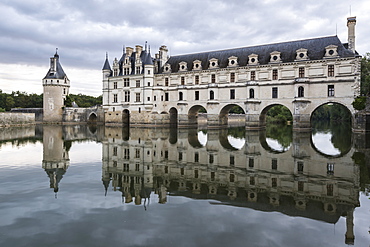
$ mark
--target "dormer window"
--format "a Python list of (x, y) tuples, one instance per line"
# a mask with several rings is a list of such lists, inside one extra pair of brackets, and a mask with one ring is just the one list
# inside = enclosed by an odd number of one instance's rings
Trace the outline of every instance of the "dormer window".
[(165, 64), (164, 68), (164, 72), (166, 73), (170, 73), (171, 71), (171, 65), (169, 64)]
[(296, 59), (297, 61), (304, 60), (308, 60), (309, 58), (307, 54), (308, 50), (303, 48), (299, 48), (301, 49), (296, 50)]
[(183, 61), (179, 63), (179, 71), (187, 71), (187, 63)]
[(218, 60), (219, 59), (213, 58), (209, 60), (209, 68), (212, 69), (218, 68)]
[(202, 69), (201, 62), (200, 60), (196, 60), (194, 61), (193, 62), (193, 70), (201, 70)]
[(275, 51), (273, 52), (271, 52), (270, 55), (270, 63), (277, 63), (281, 62), (281, 56), (280, 58), (281, 52)]
[(256, 54), (252, 54), (248, 56), (249, 58), (248, 65), (257, 65), (259, 64), (258, 59), (258, 55)]
[(228, 58), (229, 62), (228, 65), (229, 67), (233, 67), (238, 66), (238, 64), (237, 57), (233, 56)]
[(334, 45), (330, 45), (326, 47), (325, 46), (326, 52), (324, 58), (333, 58), (338, 57), (337, 48), (339, 46)]

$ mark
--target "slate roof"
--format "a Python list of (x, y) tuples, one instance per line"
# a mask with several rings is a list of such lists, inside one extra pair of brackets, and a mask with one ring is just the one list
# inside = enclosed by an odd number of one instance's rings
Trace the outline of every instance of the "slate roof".
[[(303, 48), (308, 50), (307, 54), (310, 60), (319, 60), (323, 58), (326, 51), (325, 46), (334, 45), (338, 46), (337, 50), (339, 57), (352, 57), (356, 55), (352, 51), (347, 49), (341, 42), (337, 36), (324, 37), (294, 41), (262, 45), (238, 48), (223, 50), (181, 55), (175, 56), (171, 56), (167, 62), (171, 67), (172, 72), (179, 72), (179, 63), (183, 61), (187, 63), (188, 70), (192, 70), (193, 66), (193, 61), (197, 60), (201, 60), (202, 69), (209, 69), (209, 60), (213, 58), (218, 59), (219, 68), (226, 68), (228, 65), (228, 58), (234, 56), (238, 58), (238, 66), (246, 66), (249, 60), (248, 56), (252, 54), (257, 54), (258, 58), (259, 64), (269, 64), (270, 60), (270, 53), (274, 51), (281, 52), (281, 58), (282, 62), (293, 62), (296, 58), (296, 50)], [(159, 72), (160, 73), (164, 72), (162, 67)]]
[(102, 70), (107, 70), (111, 71), (111, 69), (108, 59), (108, 58), (107, 56), (103, 67)]
[(56, 59), (56, 69), (54, 74), (54, 71), (51, 71), (51, 67), (48, 72), (44, 78), (45, 79), (63, 79), (67, 76), (66, 75), (60, 63), (59, 62), (59, 56), (57, 53), (54, 55), (54, 59)]
[[(154, 64), (154, 60), (151, 56), (150, 52), (149, 52), (146, 50), (142, 50), (140, 56), (141, 61), (142, 65), (142, 68), (144, 68), (144, 65), (152, 65)], [(132, 53), (129, 57), (131, 64), (131, 74), (135, 74), (136, 72), (135, 68), (136, 66), (136, 52), (132, 52)], [(123, 75), (123, 71), (122, 66), (127, 55), (128, 54), (124, 53), (123, 54), (118, 63), (119, 65), (119, 76)], [(142, 72), (143, 73), (144, 73), (143, 69)]]

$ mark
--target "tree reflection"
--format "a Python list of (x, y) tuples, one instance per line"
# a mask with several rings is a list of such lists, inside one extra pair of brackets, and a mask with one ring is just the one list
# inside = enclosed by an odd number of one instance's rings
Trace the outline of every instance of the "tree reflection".
[(283, 150), (284, 150), (288, 149), (291, 145), (293, 138), (292, 131), (292, 127), (291, 125), (279, 124), (270, 124), (266, 126), (266, 138), (269, 138), (275, 140), (282, 146)]

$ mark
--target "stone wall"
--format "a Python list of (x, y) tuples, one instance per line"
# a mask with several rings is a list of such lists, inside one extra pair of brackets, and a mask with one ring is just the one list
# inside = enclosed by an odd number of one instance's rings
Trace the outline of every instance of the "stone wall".
[(12, 107), (11, 112), (18, 113), (34, 113), (35, 115), (35, 121), (38, 122), (42, 122), (43, 120), (43, 108), (13, 108)]
[(0, 127), (14, 126), (18, 126), (25, 125), (35, 124), (35, 114), (33, 113), (16, 113), (7, 112), (3, 113), (0, 113)]

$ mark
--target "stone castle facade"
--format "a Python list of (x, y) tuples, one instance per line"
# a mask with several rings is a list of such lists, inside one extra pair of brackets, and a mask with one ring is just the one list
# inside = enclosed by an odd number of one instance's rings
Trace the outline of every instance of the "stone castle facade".
[(237, 105), (245, 112), (245, 125), (249, 128), (264, 127), (266, 113), (273, 105), (280, 104), (286, 106), (291, 112), (294, 118), (293, 124), (296, 129), (310, 129), (310, 116), (317, 107), (329, 103), (337, 103), (345, 106), (352, 114), (356, 113), (351, 104), (360, 91), (360, 57), (355, 50), (355, 30), (356, 18), (350, 16), (347, 20), (348, 30), (348, 43), (343, 44), (336, 36), (332, 36), (272, 44), (182, 55), (168, 57), (168, 47), (161, 46), (153, 58), (149, 48), (137, 45), (135, 49), (127, 46), (120, 59), (115, 58), (111, 67), (107, 56), (102, 70), (103, 76), (103, 100), (104, 120), (106, 124), (115, 124), (150, 125), (172, 123), (187, 126), (197, 124), (198, 111), (203, 108), (207, 111), (208, 126), (218, 126), (227, 124), (229, 110)]

